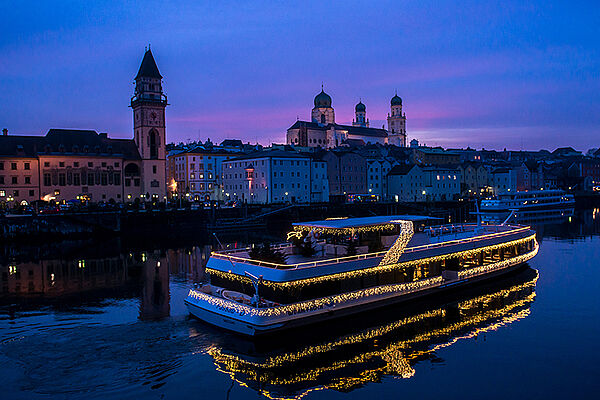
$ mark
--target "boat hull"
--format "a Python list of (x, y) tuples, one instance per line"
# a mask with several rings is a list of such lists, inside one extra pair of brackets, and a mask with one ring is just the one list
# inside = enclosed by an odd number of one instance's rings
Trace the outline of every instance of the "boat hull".
[(498, 263), (498, 268), (490, 268), (482, 273), (473, 274), (454, 279), (441, 279), (433, 284), (424, 286), (413, 290), (365, 297), (357, 301), (349, 301), (345, 304), (326, 305), (319, 308), (291, 315), (265, 316), (247, 315), (240, 311), (239, 313), (210, 301), (206, 301), (206, 296), (200, 298), (190, 295), (185, 301), (189, 311), (193, 316), (208, 323), (230, 331), (249, 336), (258, 336), (342, 317), (390, 305), (409, 301), (426, 296), (430, 296), (487, 280), (520, 268), (530, 259), (534, 257), (539, 248), (537, 242), (533, 250), (513, 260), (506, 260)]

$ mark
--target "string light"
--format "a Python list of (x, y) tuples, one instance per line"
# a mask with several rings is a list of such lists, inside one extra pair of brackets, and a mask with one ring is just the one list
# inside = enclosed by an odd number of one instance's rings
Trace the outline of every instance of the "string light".
[[(351, 302), (365, 298), (395, 294), (405, 294), (441, 285), (443, 281), (441, 275), (412, 282), (382, 285), (345, 293), (279, 306), (263, 308), (257, 308), (190, 289), (188, 297), (204, 302), (225, 312), (247, 317), (270, 318), (276, 318), (319, 310), (332, 308), (338, 305), (347, 305)], [(534, 236), (519, 240), (512, 244), (523, 243), (525, 239), (534, 240), (533, 250), (527, 253), (510, 259), (489, 264), (485, 266), (472, 268), (475, 272), (471, 275), (480, 274), (494, 270), (505, 268), (511, 265), (517, 265), (528, 260), (537, 254), (538, 246)], [(264, 283), (275, 285), (286, 285), (294, 282), (279, 283), (264, 281)], [(409, 263), (423, 263), (425, 260), (417, 260)], [(327, 276), (316, 278), (310, 278), (307, 280), (327, 278)], [(351, 271), (343, 274), (352, 274), (357, 271)], [(459, 253), (464, 254), (472, 252), (472, 250)], [(388, 268), (388, 266), (372, 268)], [(228, 276), (238, 276), (229, 273)], [(465, 274), (470, 270), (464, 270)], [(426, 260), (435, 259), (435, 257)]]
[[(275, 289), (286, 290), (301, 287), (312, 284), (325, 282), (335, 280), (339, 280), (355, 278), (360, 278), (377, 273), (396, 271), (432, 262), (441, 261), (452, 258), (459, 257), (468, 257), (481, 252), (491, 251), (520, 245), (531, 241), (535, 241), (535, 233), (530, 236), (496, 245), (486, 246), (454, 253), (450, 253), (396, 264), (378, 265), (374, 267), (315, 277), (283, 282), (278, 282), (267, 280), (263, 280), (261, 284)], [(251, 283), (247, 277), (211, 268), (206, 268), (206, 273), (228, 280), (240, 282), (247, 284)]]
[[(313, 231), (320, 234), (331, 235), (352, 235), (358, 233), (366, 233), (391, 231), (395, 231), (397, 224), (377, 224), (379, 225), (363, 226), (347, 228), (328, 228), (312, 226), (298, 225), (294, 226), (294, 231), (298, 231), (302, 232), (307, 231)], [(400, 223), (411, 222), (409, 221), (397, 221)]]
[(400, 232), (398, 237), (394, 243), (385, 255), (379, 264), (379, 266), (391, 264), (396, 264), (403, 253), (405, 248), (408, 244), (412, 238), (414, 233), (413, 223), (410, 221), (400, 221)]

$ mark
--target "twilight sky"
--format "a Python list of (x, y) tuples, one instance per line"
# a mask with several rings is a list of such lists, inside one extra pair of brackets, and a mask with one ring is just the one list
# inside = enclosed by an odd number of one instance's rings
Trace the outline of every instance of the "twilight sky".
[(91, 129), (121, 138), (132, 138), (132, 114), (128, 106), (145, 46), (150, 42), (171, 105), (167, 109), (167, 141), (240, 139), (265, 144), (285, 141), (285, 131), (298, 118), (307, 120), (322, 81), (333, 100), (337, 123), (351, 123), (359, 97), (366, 104), (371, 126), (382, 127), (395, 89), (403, 99), (408, 136), (428, 145), (504, 149), (551, 149), (569, 145), (581, 150), (600, 146), (600, 3), (593, 1), (423, 1), (304, 1), (300, 2), (230, 1), (50, 1), (37, 3), (7, 0), (0, 2), (0, 90), (0, 128), (9, 128), (10, 134), (45, 134), (50, 127)]

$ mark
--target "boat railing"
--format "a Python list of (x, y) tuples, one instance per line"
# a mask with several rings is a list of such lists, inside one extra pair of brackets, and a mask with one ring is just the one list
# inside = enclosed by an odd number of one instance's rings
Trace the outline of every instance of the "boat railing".
[[(266, 267), (277, 269), (299, 269), (353, 261), (384, 257), (388, 250), (378, 252), (320, 260), (291, 264), (281, 264), (241, 257), (234, 256), (229, 252), (213, 252), (211, 256), (220, 259)], [(483, 225), (482, 228), (486, 229), (489, 233), (469, 238), (465, 238), (405, 248), (403, 253), (405, 254), (442, 247), (453, 244), (460, 244), (471, 243), (525, 231), (530, 227), (515, 226), (511, 225), (500, 226), (496, 225)], [(247, 252), (250, 248), (236, 250), (236, 252)], [(294, 246), (291, 244), (284, 244), (279, 247), (289, 247)], [(494, 228), (493, 232), (491, 228)]]

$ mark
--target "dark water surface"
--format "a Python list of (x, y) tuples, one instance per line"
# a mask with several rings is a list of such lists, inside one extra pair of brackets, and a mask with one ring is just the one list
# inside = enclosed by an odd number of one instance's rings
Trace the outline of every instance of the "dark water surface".
[(524, 269), (499, 281), (427, 301), (387, 309), (263, 341), (249, 341), (220, 331), (189, 317), (183, 301), (190, 285), (203, 279), (203, 266), (211, 248), (206, 244), (166, 250), (125, 249), (119, 240), (103, 243), (63, 243), (49, 247), (21, 248), (5, 247), (0, 259), (0, 383), (2, 399), (189, 398), (245, 399), (250, 398), (428, 398), (596, 398), (600, 387), (600, 209), (575, 211), (574, 215), (537, 225), (540, 252)]

